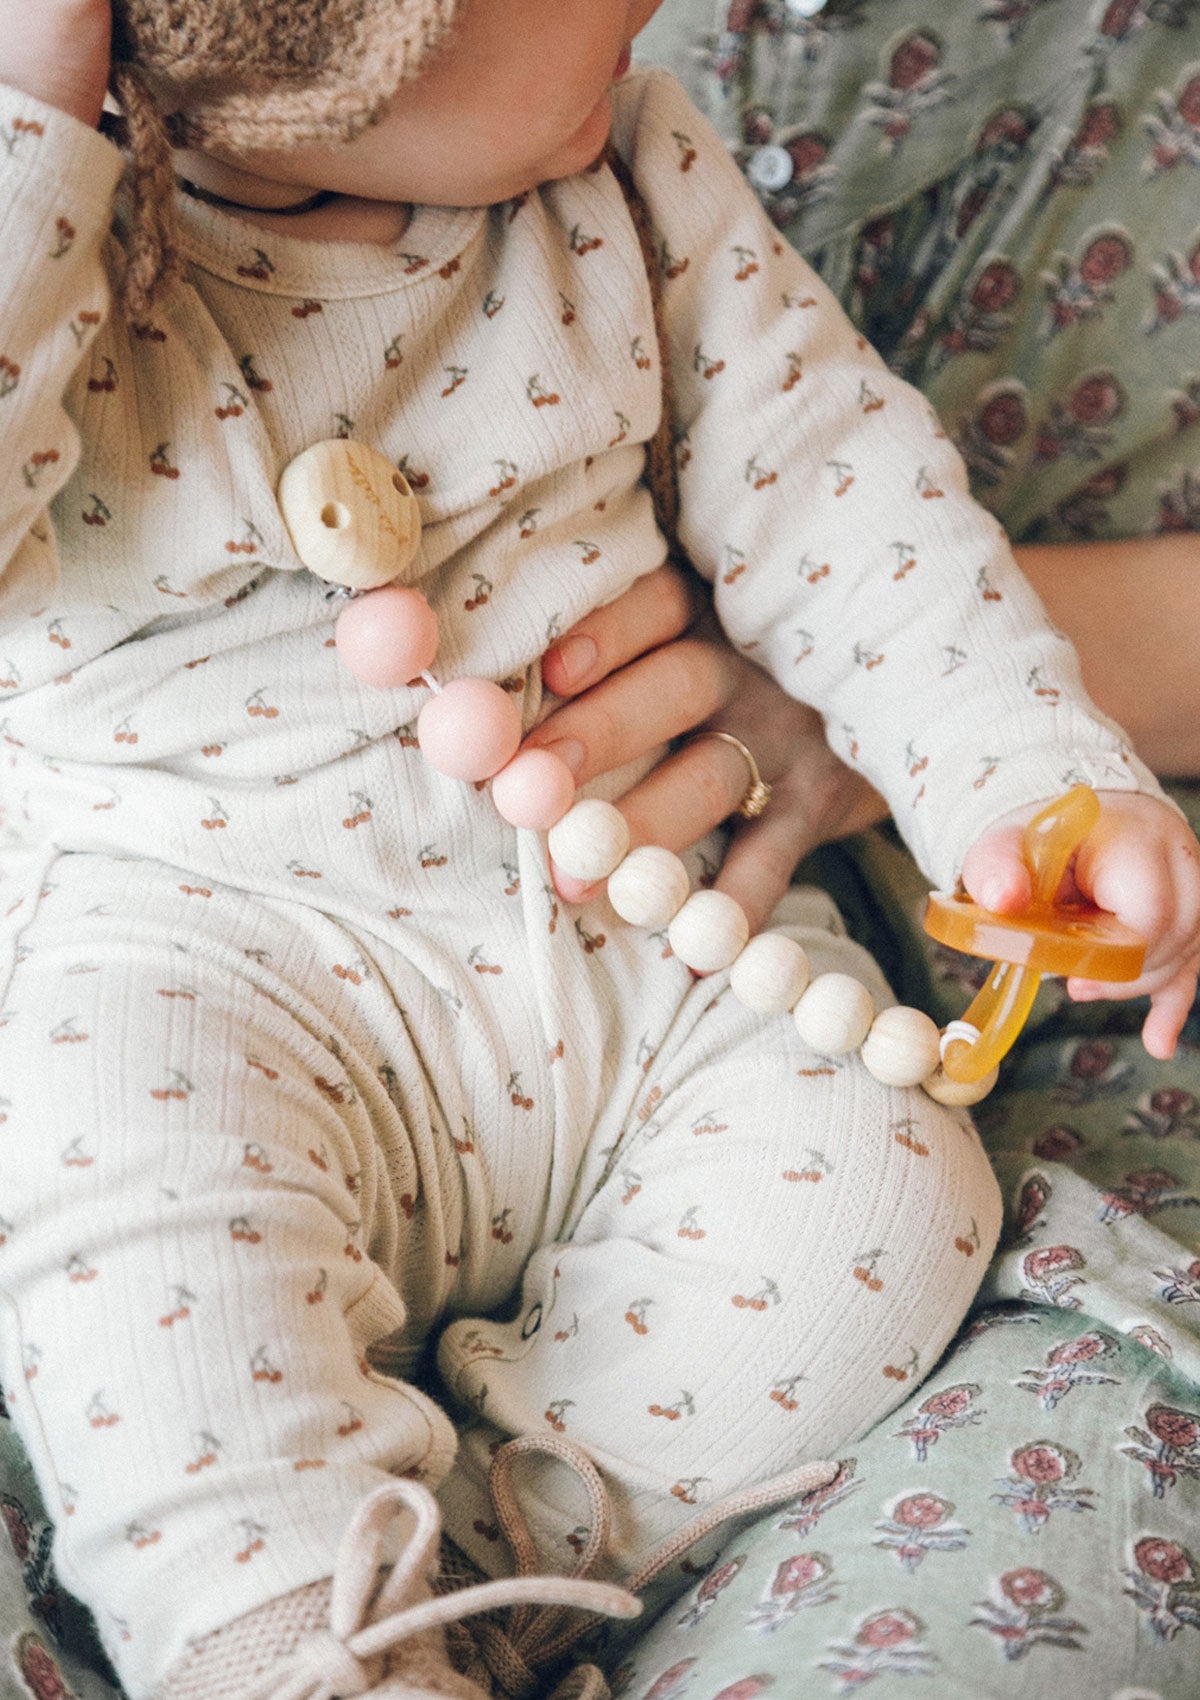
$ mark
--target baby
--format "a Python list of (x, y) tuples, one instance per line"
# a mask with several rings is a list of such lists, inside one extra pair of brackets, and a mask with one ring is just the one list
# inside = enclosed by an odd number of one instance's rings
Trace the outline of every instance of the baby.
[[(926, 873), (998, 907), (1021, 896), (1018, 823), (1074, 780), (1110, 794), (1076, 869), (1081, 886), (1149, 936), (1147, 1043), (1169, 1055), (1194, 991), (1200, 897), (1195, 843), (1116, 728), (1098, 715), (923, 400), (890, 375), (764, 218), (717, 139), (665, 74), (624, 75), (655, 0), (117, 0), (113, 79), (135, 168), (111, 229), (123, 155), (96, 127), (109, 75), (108, 0), (0, 0), (0, 432), (0, 680), (5, 848), (0, 851), (0, 1272), (2, 1385), (56, 1521), (59, 1575), (90, 1607), (129, 1696), (481, 1694), (426, 1634), (385, 1659), (352, 1634), (338, 1552), (371, 1583), (392, 1492), (420, 1516), (387, 1595), (419, 1598), (435, 1487), (448, 1537), (485, 1572), (499, 1566), (486, 1466), (504, 1437), (543, 1433), (589, 1454), (614, 1501), (609, 1574), (625, 1581), (697, 1508), (840, 1448), (877, 1422), (932, 1367), (970, 1305), (1001, 1225), (997, 1185), (965, 1115), (806, 1049), (791, 1022), (765, 1023), (597, 901), (560, 908), (543, 837), (505, 825), (485, 791), (432, 771), (411, 729), (427, 688), (371, 689), (339, 662), (328, 589), (300, 564), (275, 493), (284, 467), (317, 441), (353, 436), (405, 473), (421, 504), (423, 543), (409, 574), (440, 616), (439, 677), (501, 681), (530, 731), (545, 711), (537, 657), (556, 636), (665, 558), (642, 471), (664, 398), (649, 281), (626, 200), (602, 154), (611, 136), (652, 218), (673, 378), (681, 537), (733, 642), (824, 713), (833, 742), (883, 790)], [(821, 892), (795, 891), (777, 917), (820, 970), (853, 973), (883, 1008), (891, 994)], [(586, 1534), (567, 1474), (550, 1464), (521, 1477), (548, 1569), (568, 1570)], [(178, 149), (174, 236), (164, 113)]]

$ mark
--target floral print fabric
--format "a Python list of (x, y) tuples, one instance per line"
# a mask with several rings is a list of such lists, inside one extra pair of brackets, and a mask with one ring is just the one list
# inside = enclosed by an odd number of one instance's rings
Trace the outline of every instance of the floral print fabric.
[(669, 0), (644, 45), (676, 56), (690, 93), (716, 123), (778, 227), (812, 261), (886, 358), (929, 397), (968, 461), (975, 493), (1018, 541), (1123, 537), (1200, 528), (1200, 11), (1193, 0), (960, 0), (934, 8), (914, 0), (833, 0), (814, 12), (789, 0)]
[(1050, 1694), (1145, 1700), (1195, 1696), (1200, 1605), (1200, 1551), (1193, 1508), (1200, 1457), (1200, 1402), (1192, 1379), (1142, 1345), (1077, 1313), (1019, 1304), (990, 1307), (980, 1314), (900, 1418), (881, 1424), (844, 1460), (839, 1478), (732, 1541), (714, 1568), (642, 1641), (617, 1674), (622, 1692), (641, 1700), (747, 1700), (761, 1693), (810, 1698), (856, 1694), (1044, 1700)]
[[(1145, 1056), (1135, 1006), (1070, 1006), (1060, 986), (1046, 984), (1025, 1040), (977, 1117), (1006, 1192), (1007, 1226), (972, 1319), (936, 1372), (856, 1448), (835, 1485), (737, 1537), (676, 1611), (649, 1630), (618, 1674), (629, 1700), (752, 1700), (753, 1696), (896, 1695), (1042, 1700), (1050, 1694), (1101, 1700), (1196, 1700), (1200, 1685), (1200, 1025), (1195, 1013), (1172, 1064)], [(669, 1), (649, 45), (678, 57), (692, 93), (718, 123), (778, 226), (813, 260), (887, 358), (925, 391), (966, 455), (976, 495), (1023, 541), (1135, 536), (1200, 528), (1200, 10), (1191, 0), (977, 0), (936, 9), (903, 0), (845, 0), (815, 12), (773, 0), (710, 7)], [(904, 997), (946, 1020), (966, 1008), (983, 967), (931, 945), (919, 931), (925, 886), (894, 838), (882, 832), (820, 857), (815, 870)], [(1196, 826), (1200, 789), (1174, 788)]]

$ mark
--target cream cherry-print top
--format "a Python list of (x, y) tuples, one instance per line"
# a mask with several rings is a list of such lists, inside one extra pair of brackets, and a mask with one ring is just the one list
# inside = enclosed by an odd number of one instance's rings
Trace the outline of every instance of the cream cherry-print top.
[[(417, 789), (433, 842), (444, 814), (458, 833), (492, 815), (487, 797), (428, 773), (410, 733), (424, 690), (372, 691), (337, 662), (327, 589), (299, 566), (274, 495), (283, 466), (315, 440), (345, 434), (372, 444), (404, 470), (420, 498), (425, 533), (412, 575), (439, 612), (439, 672), (492, 676), (521, 697), (527, 725), (541, 711), (537, 658), (559, 632), (660, 563), (665, 552), (639, 475), (662, 395), (647, 277), (619, 186), (603, 166), (492, 209), (418, 209), (399, 250), (271, 236), (207, 206), (183, 202), (188, 277), (146, 324), (129, 326), (109, 306), (118, 240), (107, 233), (120, 157), (101, 136), (14, 90), (0, 90), (5, 264), (0, 282), (0, 768), (7, 832), (15, 843), (155, 855), (204, 877), (295, 897), (320, 875), (320, 902), (380, 909), (399, 855), (414, 862), (427, 845), (387, 846), (347, 872), (330, 850), (330, 833), (395, 784)], [(1079, 782), (1158, 793), (1153, 778), (1083, 694), (1073, 655), (1017, 574), (998, 524), (968, 499), (962, 464), (922, 398), (886, 371), (813, 274), (772, 229), (721, 143), (666, 73), (637, 73), (617, 91), (615, 138), (655, 219), (673, 368), (683, 540), (733, 641), (826, 716), (833, 746), (880, 787), (927, 874), (949, 884), (969, 843), (1000, 814)]]

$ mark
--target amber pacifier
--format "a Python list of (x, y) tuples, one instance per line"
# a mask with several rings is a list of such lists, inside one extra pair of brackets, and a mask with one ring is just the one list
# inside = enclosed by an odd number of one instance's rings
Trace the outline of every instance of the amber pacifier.
[(1011, 1048), (1027, 1017), (1043, 975), (1074, 976), (1105, 982), (1131, 982), (1140, 977), (1146, 942), (1109, 913), (1087, 903), (1054, 901), (1072, 855), (1098, 821), (1102, 807), (1094, 791), (1081, 784), (1040, 811), (1025, 829), (1023, 852), (1033, 883), (1033, 899), (1023, 912), (1001, 915), (982, 908), (965, 895), (932, 893), (924, 919), (924, 928), (935, 940), (967, 954), (995, 959), (987, 981), (961, 1020), (948, 1025), (942, 1041), (942, 1069), (951, 1080), (968, 1084), (985, 1076)]

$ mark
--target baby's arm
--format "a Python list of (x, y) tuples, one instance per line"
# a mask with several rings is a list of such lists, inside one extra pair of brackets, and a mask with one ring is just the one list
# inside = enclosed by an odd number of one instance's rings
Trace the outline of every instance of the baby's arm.
[(970, 498), (963, 463), (923, 397), (887, 370), (810, 269), (773, 231), (721, 143), (668, 77), (652, 76), (637, 81), (638, 111), (622, 111), (618, 134), (662, 241), (663, 296), (675, 383), (682, 541), (700, 571), (712, 579), (720, 621), (738, 646), (824, 716), (831, 744), (883, 793), (923, 869), (940, 885), (953, 885), (969, 845), (1004, 815), (1085, 781), (1098, 790), (1161, 792), (1118, 728), (1098, 713), (1082, 688), (1075, 651), (1051, 626), (1015, 563), (999, 524)]
[(108, 72), (109, 0), (0, 0), (0, 240), (5, 258), (0, 277), (0, 602), (4, 614), (25, 613), (45, 602), (57, 576), (56, 546), (45, 509), (73, 472), (78, 459), (79, 437), (61, 404), (64, 391), (92, 345), (109, 307), (109, 289), (100, 255), (122, 162), (117, 150), (95, 132)]

